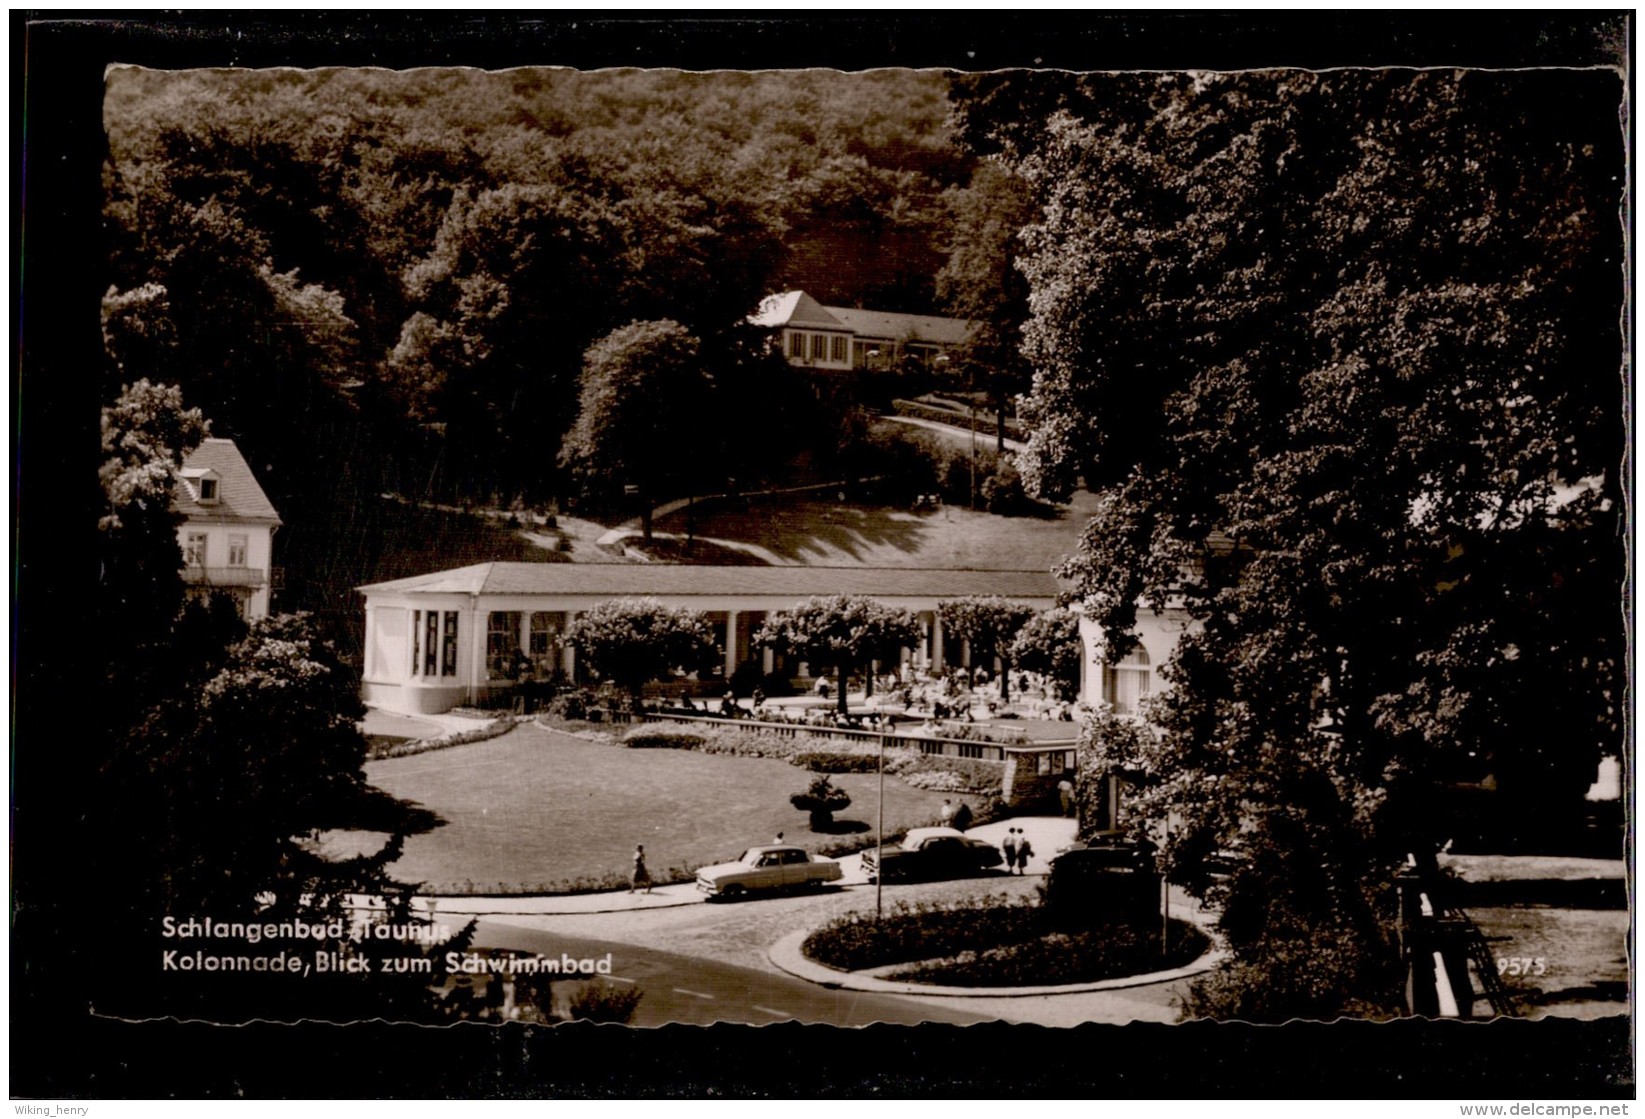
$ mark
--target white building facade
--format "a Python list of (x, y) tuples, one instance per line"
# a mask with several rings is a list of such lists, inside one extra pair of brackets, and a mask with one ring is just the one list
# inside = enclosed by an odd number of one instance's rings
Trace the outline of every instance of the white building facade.
[(894, 368), (910, 358), (929, 366), (967, 342), (974, 328), (970, 320), (823, 305), (803, 291), (790, 291), (766, 298), (750, 322), (774, 331), (779, 348), (792, 366), (829, 371)]
[(996, 595), (1043, 610), (1055, 604), (1059, 587), (1049, 573), (1028, 571), (604, 564), (515, 563), (494, 562), (362, 587), (366, 616), (362, 696), (370, 705), (405, 713), (436, 713), (513, 689), (520, 679), (578, 675), (575, 652), (562, 638), (576, 615), (613, 598), (645, 598), (703, 613), (718, 635), (725, 677), (752, 660), (766, 673), (774, 669), (772, 653), (754, 648), (751, 638), (767, 615), (820, 595), (855, 594), (914, 612), (924, 629), (919, 647), (904, 651), (903, 661), (937, 671), (964, 654), (944, 634), (937, 613), (939, 602), (976, 595)]
[(269, 615), (276, 570), (271, 562), (273, 535), (282, 522), (233, 440), (209, 437), (183, 462), (173, 506), (184, 518), (178, 529), (178, 542), (183, 555), (185, 592), (191, 598), (230, 597), (246, 621)]

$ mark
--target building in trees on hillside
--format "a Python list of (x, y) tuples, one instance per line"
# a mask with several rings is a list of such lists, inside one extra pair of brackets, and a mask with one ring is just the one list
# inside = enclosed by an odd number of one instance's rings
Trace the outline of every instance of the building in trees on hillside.
[[(575, 616), (611, 599), (641, 597), (702, 613), (715, 634), (726, 679), (751, 662), (767, 675), (779, 669), (778, 654), (757, 648), (751, 639), (766, 617), (816, 595), (857, 594), (914, 613), (921, 629), (918, 647), (902, 651), (902, 660), (914, 667), (936, 671), (966, 662), (962, 643), (945, 634), (938, 608), (942, 601), (978, 595), (999, 595), (1040, 610), (1056, 604), (1057, 581), (1045, 571), (954, 570), (851, 567), (566, 564), (491, 562), (360, 587), (366, 610), (364, 697), (369, 705), (409, 713), (436, 713), (509, 693), (525, 678), (581, 677), (576, 651), (562, 639)], [(807, 677), (798, 663), (780, 666), (791, 677)]]
[(775, 332), (781, 351), (792, 365), (812, 369), (837, 371), (896, 368), (909, 359), (927, 367), (940, 357), (968, 342), (976, 325), (969, 320), (823, 305), (803, 291), (790, 291), (767, 297), (750, 321)]
[(183, 574), (187, 595), (192, 598), (231, 597), (245, 620), (269, 616), (275, 570), (272, 565), (272, 537), (282, 522), (233, 440), (209, 437), (183, 462), (173, 507), (184, 518), (177, 531), (184, 562)]

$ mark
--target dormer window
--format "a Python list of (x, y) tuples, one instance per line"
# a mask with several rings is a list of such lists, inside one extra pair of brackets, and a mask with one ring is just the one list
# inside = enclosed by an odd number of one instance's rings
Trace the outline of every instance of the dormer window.
[(218, 484), (217, 479), (208, 476), (198, 479), (199, 503), (204, 504), (216, 503), (217, 493)]

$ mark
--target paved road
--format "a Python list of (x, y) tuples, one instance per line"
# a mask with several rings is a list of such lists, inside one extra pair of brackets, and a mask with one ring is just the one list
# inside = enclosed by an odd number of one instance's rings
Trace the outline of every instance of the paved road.
[(709, 1024), (716, 1022), (762, 1024), (791, 1020), (840, 1026), (858, 1026), (881, 1022), (912, 1024), (927, 1021), (966, 1024), (991, 1020), (989, 1016), (891, 997), (828, 989), (798, 979), (716, 961), (673, 954), (622, 943), (579, 938), (487, 919), (478, 924), (474, 946), (583, 958), (612, 954), (612, 978), (593, 981), (637, 986), (645, 992), (632, 1024), (643, 1027), (670, 1023)]

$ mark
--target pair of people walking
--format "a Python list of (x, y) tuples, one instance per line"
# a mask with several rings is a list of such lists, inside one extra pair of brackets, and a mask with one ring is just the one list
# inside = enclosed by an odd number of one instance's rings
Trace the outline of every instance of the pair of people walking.
[(1034, 852), (1026, 833), (1021, 828), (1011, 827), (1008, 831), (1001, 844), (1008, 872), (1014, 874), (1024, 874), (1028, 862)]

